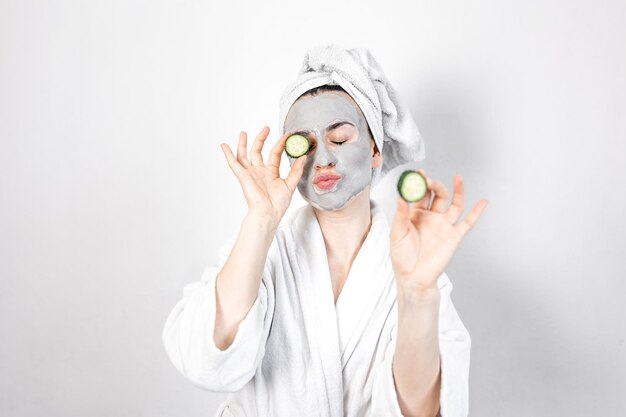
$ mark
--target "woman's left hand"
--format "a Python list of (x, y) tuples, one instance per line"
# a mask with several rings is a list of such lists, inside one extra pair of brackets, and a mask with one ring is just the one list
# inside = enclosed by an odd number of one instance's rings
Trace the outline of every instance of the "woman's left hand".
[[(391, 229), (390, 240), (390, 255), (398, 287), (414, 290), (425, 290), (436, 289), (438, 277), (444, 272), (464, 236), (473, 228), (487, 204), (487, 199), (481, 199), (463, 221), (456, 223), (464, 209), (464, 198), (463, 181), (460, 175), (454, 177), (454, 194), (451, 205), (447, 207), (449, 194), (446, 188), (441, 182), (428, 178), (422, 169), (417, 170), (427, 179), (428, 190), (425, 197), (410, 206), (402, 197), (398, 197), (397, 209)], [(435, 193), (431, 206), (431, 191)]]

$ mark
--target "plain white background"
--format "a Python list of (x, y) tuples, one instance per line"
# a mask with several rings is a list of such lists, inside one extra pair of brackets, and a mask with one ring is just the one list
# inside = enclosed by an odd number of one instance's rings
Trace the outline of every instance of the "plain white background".
[[(126, 1), (0, 1), (0, 415), (5, 416), (211, 416), (222, 396), (195, 387), (174, 370), (161, 344), (161, 329), (185, 284), (198, 279), (205, 264), (215, 261), (217, 248), (238, 229), (246, 210), (244, 196), (219, 147), (221, 141), (235, 148), (240, 129), (252, 138), (268, 124), (272, 144), (277, 140), (278, 96), (297, 73), (307, 47), (332, 42), (369, 48), (409, 105), (425, 139), (427, 159), (416, 165), (451, 188), (453, 174), (463, 174), (466, 187), (466, 213), (482, 196), (490, 201), (479, 223), (464, 240), (447, 271), (454, 284), (453, 300), (472, 337), (470, 415), (484, 417), (626, 415), (625, 209), (626, 5), (623, 1), (498, 1), (272, 2)], [(373, 195), (392, 217), (397, 169), (380, 182)], [(291, 208), (305, 204), (296, 193)]]

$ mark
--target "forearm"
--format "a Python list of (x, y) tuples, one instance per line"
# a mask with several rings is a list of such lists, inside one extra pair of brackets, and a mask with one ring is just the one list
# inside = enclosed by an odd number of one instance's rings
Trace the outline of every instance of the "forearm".
[(400, 407), (405, 417), (435, 417), (439, 409), (441, 380), (440, 375), (440, 368), (438, 334), (438, 322), (440, 295), (438, 287), (428, 290), (411, 290), (398, 287), (398, 323), (396, 347), (393, 364), (393, 371)]
[(233, 341), (240, 323), (248, 313), (258, 295), (263, 271), (269, 249), (277, 229), (269, 222), (250, 216), (246, 216), (243, 221), (237, 238), (230, 254), (216, 279), (216, 295), (217, 301), (214, 337), (216, 345), (224, 351)]

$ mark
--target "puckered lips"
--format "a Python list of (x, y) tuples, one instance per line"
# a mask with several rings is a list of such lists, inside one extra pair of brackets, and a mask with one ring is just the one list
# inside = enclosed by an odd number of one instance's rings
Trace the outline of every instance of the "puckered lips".
[(318, 188), (322, 190), (326, 190), (330, 189), (335, 186), (335, 184), (339, 182), (343, 177), (337, 173), (328, 172), (326, 173), (321, 173), (317, 175), (313, 178), (313, 184)]

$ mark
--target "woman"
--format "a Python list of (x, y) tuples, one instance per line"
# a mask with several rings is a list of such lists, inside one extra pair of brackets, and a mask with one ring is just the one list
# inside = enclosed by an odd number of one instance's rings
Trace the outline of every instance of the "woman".
[[(480, 201), (463, 221), (458, 221), (463, 209), (463, 189), (461, 177), (455, 177), (453, 204), (447, 209), (448, 192), (442, 183), (427, 177), (427, 185), (435, 199), (425, 198), (410, 206), (398, 196), (396, 215), (390, 228), (378, 204), (370, 199), (370, 187), (380, 173), (384, 158), (363, 108), (344, 88), (325, 84), (305, 91), (287, 109), (281, 136), (264, 162), (261, 152), (270, 130), (266, 126), (256, 137), (248, 157), (246, 132), (241, 132), (236, 157), (227, 144), (220, 144), (230, 167), (241, 185), (249, 209), (236, 238), (221, 248), (219, 262), (207, 268), (199, 282), (186, 285), (182, 298), (168, 317), (163, 334), (164, 345), (175, 367), (197, 386), (213, 391), (231, 393), (219, 408), (216, 416), (467, 416), (470, 337), (449, 299), (453, 286), (444, 271), (464, 235), (471, 229), (484, 209), (487, 200)], [(312, 147), (306, 155), (290, 160), (291, 170), (284, 180), (278, 172), (287, 137), (296, 132), (307, 137)], [(296, 187), (308, 203), (284, 218)]]

